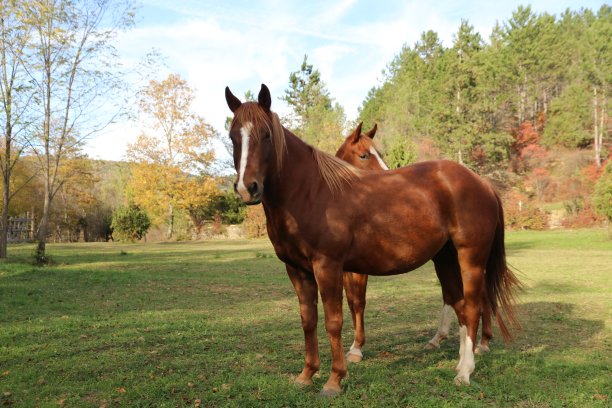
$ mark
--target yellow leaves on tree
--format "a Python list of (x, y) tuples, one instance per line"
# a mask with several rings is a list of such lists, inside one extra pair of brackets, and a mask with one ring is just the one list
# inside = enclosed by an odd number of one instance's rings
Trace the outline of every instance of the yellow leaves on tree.
[(191, 111), (191, 105), (194, 99), (194, 93), (185, 80), (175, 74), (170, 74), (168, 78), (160, 82), (152, 80), (146, 88), (140, 93), (139, 106), (141, 111), (145, 117), (144, 122), (150, 127), (140, 135), (135, 143), (128, 146), (128, 157), (137, 162), (154, 163), (170, 167), (175, 165), (184, 171), (194, 173), (205, 171), (214, 159), (214, 155), (210, 144), (215, 132), (202, 118)]
[(129, 186), (134, 202), (146, 208), (152, 216), (154, 222), (159, 224), (165, 219), (168, 225), (168, 237), (172, 237), (175, 208), (185, 209), (206, 203), (212, 195), (217, 193), (217, 185), (207, 172), (215, 156), (210, 143), (216, 132), (202, 118), (191, 111), (191, 105), (194, 99), (194, 92), (180, 76), (172, 74), (162, 81), (150, 81), (149, 85), (140, 93), (139, 108), (144, 117), (143, 122), (147, 125), (134, 144), (128, 145), (128, 157), (135, 163), (132, 169), (132, 179)]
[(134, 163), (131, 168), (131, 175), (128, 194), (133, 202), (147, 210), (154, 223), (159, 225), (167, 221), (169, 208), (176, 209), (186, 209), (206, 204), (211, 197), (218, 193), (217, 184), (213, 178), (206, 176), (194, 176), (184, 172), (176, 166), (170, 167), (154, 163)]

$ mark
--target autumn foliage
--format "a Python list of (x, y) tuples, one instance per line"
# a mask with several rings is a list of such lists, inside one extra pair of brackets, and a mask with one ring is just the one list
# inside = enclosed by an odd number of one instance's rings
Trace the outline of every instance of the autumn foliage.
[(210, 144), (215, 131), (201, 118), (190, 110), (194, 97), (194, 92), (180, 76), (172, 74), (162, 81), (150, 81), (149, 85), (141, 92), (139, 105), (145, 121), (149, 125), (128, 148), (128, 156), (133, 162), (131, 179), (128, 187), (130, 198), (151, 213), (155, 224), (166, 224), (168, 228), (167, 237), (173, 237), (175, 219), (178, 211), (188, 211), (206, 204), (218, 191), (217, 183), (207, 172), (214, 158), (213, 151)]

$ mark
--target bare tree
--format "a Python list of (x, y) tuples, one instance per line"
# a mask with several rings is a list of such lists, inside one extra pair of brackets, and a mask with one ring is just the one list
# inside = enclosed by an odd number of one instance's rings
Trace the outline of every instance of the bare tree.
[(0, 0), (0, 96), (1, 100), (0, 113), (0, 135), (2, 142), (0, 149), (0, 170), (3, 185), (2, 198), (2, 212), (0, 218), (0, 259), (7, 257), (8, 226), (9, 206), (11, 200), (14, 195), (23, 185), (11, 192), (11, 176), (25, 146), (23, 139), (26, 121), (25, 114), (32, 96), (31, 90), (27, 85), (27, 77), (20, 62), (20, 56), (24, 51), (29, 39), (31, 30), (20, 17), (18, 2), (14, 0)]
[(111, 123), (117, 111), (108, 106), (119, 83), (120, 73), (116, 71), (117, 61), (113, 41), (118, 31), (131, 25), (133, 20), (132, 3), (128, 0), (32, 0), (24, 4), (28, 24), (33, 30), (33, 39), (30, 43), (23, 62), (35, 88), (40, 118), (36, 128), (34, 142), (30, 145), (37, 157), (44, 186), (44, 206), (38, 229), (38, 244), (36, 254), (38, 262), (45, 263), (47, 258), (45, 253), (50, 215), (53, 199), (64, 183), (62, 168), (64, 161), (78, 155), (79, 149), (87, 138)]

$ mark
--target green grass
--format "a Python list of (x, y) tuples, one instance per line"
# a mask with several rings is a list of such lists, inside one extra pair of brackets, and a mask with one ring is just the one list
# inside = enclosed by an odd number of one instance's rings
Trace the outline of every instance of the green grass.
[[(504, 345), (497, 334), (490, 353), (477, 359), (471, 387), (457, 387), (452, 384), (458, 353), (457, 325), (454, 321), (450, 339), (433, 353), (421, 349), (435, 331), (441, 302), (440, 290), (431, 263), (407, 275), (370, 279), (366, 317), (367, 340), (362, 363), (349, 366), (349, 378), (344, 381), (344, 394), (332, 400), (317, 397), (330, 369), (329, 346), (320, 311), (319, 335), (322, 367), (313, 387), (299, 389), (291, 382), (303, 363), (303, 342), (297, 300), (281, 263), (276, 259), (267, 240), (194, 242), (165, 244), (90, 244), (48, 245), (56, 265), (39, 269), (27, 263), (33, 248), (30, 244), (9, 247), (10, 262), (0, 263), (0, 406), (211, 406), (247, 407), (252, 406), (389, 406), (436, 407), (479, 406), (558, 407), (609, 406), (612, 395), (612, 334), (610, 329), (612, 304), (612, 244), (605, 231), (509, 232), (507, 242), (510, 263), (520, 271), (526, 288), (519, 298), (519, 311), (523, 328), (511, 345)], [(345, 306), (344, 344), (347, 348), (353, 340), (350, 318)]]

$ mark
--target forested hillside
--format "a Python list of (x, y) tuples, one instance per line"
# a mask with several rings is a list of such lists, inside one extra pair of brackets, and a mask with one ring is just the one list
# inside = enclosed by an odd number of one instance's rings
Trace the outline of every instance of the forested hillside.
[[(497, 25), (487, 42), (465, 19), (454, 36), (453, 47), (445, 48), (434, 31), (423, 32), (420, 40), (411, 47), (405, 46), (388, 67), (382, 85), (373, 88), (361, 108), (360, 119), (366, 122), (379, 122), (389, 145), (407, 137), (416, 144), (429, 143), (448, 158), (460, 158), (467, 164), (475, 167), (490, 166), (496, 167), (511, 158), (513, 151), (520, 153), (520, 144), (536, 140), (518, 140), (524, 133), (536, 132), (542, 147), (593, 148), (593, 162), (600, 163), (605, 153), (600, 149), (600, 137), (605, 132), (612, 72), (612, 51), (609, 46), (612, 35), (612, 13), (610, 7), (604, 6), (595, 14), (589, 10), (569, 11), (557, 17), (546, 14), (535, 15), (529, 7), (519, 7), (509, 20)], [(595, 146), (595, 133), (599, 144)]]
[(390, 166), (397, 167), (416, 160), (443, 158), (459, 161), (494, 180), (500, 188), (507, 191), (512, 206), (556, 202), (571, 212), (580, 211), (590, 206), (589, 198), (603, 162), (610, 154), (610, 142), (608, 137), (612, 68), (612, 12), (610, 6), (602, 6), (600, 10), (567, 11), (559, 16), (534, 13), (530, 7), (519, 7), (508, 20), (497, 24), (488, 39), (483, 38), (467, 21), (463, 20), (454, 37), (452, 47), (444, 47), (435, 31), (424, 32), (417, 44), (405, 46), (388, 66), (381, 84), (372, 88), (360, 110), (360, 118), (368, 127), (377, 122)]

